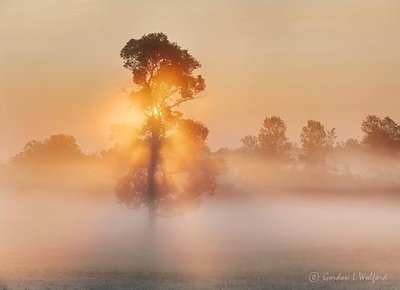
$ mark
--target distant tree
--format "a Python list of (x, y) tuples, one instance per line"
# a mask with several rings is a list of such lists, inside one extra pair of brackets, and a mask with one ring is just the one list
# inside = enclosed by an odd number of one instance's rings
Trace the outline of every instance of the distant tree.
[(324, 126), (319, 122), (314, 120), (310, 120), (307, 122), (307, 126), (303, 126), (300, 138), (302, 146), (302, 150), (304, 154), (300, 156), (300, 159), (304, 161), (308, 164), (319, 167), (325, 165), (326, 158), (329, 152), (333, 147), (336, 136), (335, 129), (325, 130)]
[(27, 143), (19, 154), (10, 159), (10, 164), (14, 166), (35, 164), (33, 165), (54, 164), (62, 165), (67, 162), (71, 162), (81, 160), (87, 156), (82, 152), (74, 137), (69, 135), (62, 134), (54, 135), (49, 138), (42, 141), (38, 141), (34, 140)]
[(377, 152), (395, 153), (400, 151), (400, 127), (397, 123), (387, 116), (384, 118), (380, 118), (375, 115), (368, 115), (364, 121), (362, 122), (361, 129), (364, 134), (362, 142), (368, 148)]
[(289, 153), (291, 145), (286, 136), (287, 128), (285, 122), (281, 118), (276, 116), (266, 117), (263, 122), (262, 126), (259, 132), (258, 136), (254, 136), (248, 135), (241, 139), (242, 144), (239, 150), (246, 153), (255, 153), (261, 156), (269, 158), (269, 159), (286, 160), (289, 158)]
[(289, 155), (289, 151), (291, 146), (286, 135), (287, 127), (285, 123), (281, 118), (276, 116), (268, 117), (264, 118), (263, 124), (258, 137), (260, 150), (262, 154), (271, 158), (283, 160), (284, 159), (288, 159)]
[(246, 135), (245, 137), (240, 140), (242, 144), (240, 148), (238, 149), (242, 152), (247, 153), (256, 153), (258, 152), (260, 148), (259, 144), (259, 140), (257, 136)]
[[(186, 50), (174, 43), (169, 41), (166, 35), (162, 33), (150, 33), (138, 39), (131, 39), (124, 47), (121, 52), (121, 56), (124, 62), (124, 67), (130, 70), (133, 76), (133, 87), (130, 97), (131, 102), (142, 111), (146, 119), (145, 124), (139, 136), (142, 141), (148, 145), (147, 162), (132, 165), (129, 171), (121, 180), (116, 187), (116, 192), (121, 201), (133, 208), (145, 206), (149, 209), (149, 227), (153, 229), (156, 216), (165, 209), (164, 205), (168, 203), (170, 208), (172, 203), (181, 204), (181, 199), (189, 200), (191, 198), (198, 201), (200, 194), (212, 191), (214, 184), (210, 182), (197, 186), (185, 186), (185, 193), (177, 194), (175, 187), (179, 185), (170, 180), (170, 172), (165, 171), (167, 159), (164, 155), (168, 143), (176, 132), (185, 131), (194, 138), (198, 140), (204, 140), (209, 131), (197, 122), (182, 120), (182, 114), (178, 109), (180, 104), (195, 99), (205, 88), (204, 80), (201, 75), (196, 75), (194, 71), (200, 67), (200, 63)], [(186, 164), (194, 164), (186, 176), (193, 182), (205, 181), (209, 178), (213, 180), (215, 173), (207, 162), (200, 162), (200, 155), (192, 154), (197, 162)], [(187, 144), (175, 143), (176, 147), (184, 145), (182, 151)], [(191, 143), (197, 143), (191, 139)], [(168, 157), (170, 161), (175, 159)]]

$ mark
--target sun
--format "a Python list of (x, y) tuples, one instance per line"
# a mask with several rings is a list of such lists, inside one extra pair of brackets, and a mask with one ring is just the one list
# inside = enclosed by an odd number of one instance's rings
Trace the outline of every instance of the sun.
[(153, 116), (157, 118), (161, 116), (161, 111), (160, 113), (156, 106), (154, 106), (152, 110)]

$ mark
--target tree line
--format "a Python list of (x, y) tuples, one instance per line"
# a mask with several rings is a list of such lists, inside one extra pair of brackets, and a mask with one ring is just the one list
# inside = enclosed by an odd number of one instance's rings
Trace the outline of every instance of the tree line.
[[(321, 167), (325, 165), (327, 156), (335, 149), (363, 150), (367, 152), (392, 157), (398, 155), (400, 151), (400, 125), (388, 116), (382, 118), (375, 115), (367, 115), (361, 124), (361, 129), (363, 136), (361, 140), (350, 138), (346, 141), (338, 142), (335, 128), (327, 129), (320, 121), (312, 120), (308, 120), (306, 125), (302, 127), (300, 135), (300, 148), (295, 144), (289, 141), (287, 134), (287, 125), (279, 116), (265, 117), (257, 136), (250, 135), (244, 136), (241, 140), (241, 146), (236, 150), (245, 154), (254, 154), (266, 158), (282, 162), (295, 161), (312, 166)], [(300, 149), (300, 153), (295, 159), (291, 153), (295, 149)]]
[[(300, 146), (290, 141), (287, 135), (287, 126), (284, 120), (277, 116), (265, 117), (257, 136), (247, 135), (240, 140), (241, 146), (235, 149), (220, 148), (215, 152), (222, 152), (226, 150), (235, 151), (244, 154), (261, 156), (267, 159), (285, 162), (291, 161), (303, 162), (318, 166), (323, 165), (329, 153), (336, 148), (339, 149), (360, 150), (384, 156), (393, 157), (400, 153), (400, 125), (388, 116), (381, 118), (375, 115), (369, 115), (361, 122), (362, 139), (350, 138), (342, 142), (338, 142), (335, 128), (327, 129), (320, 121), (308, 120), (306, 125), (302, 127), (300, 135)], [(10, 158), (6, 165), (20, 167), (41, 165), (45, 166), (62, 165), (69, 162), (98, 161), (105, 161), (116, 164), (129, 162), (130, 156), (124, 155), (136, 151), (140, 151), (144, 145), (139, 142), (144, 140), (142, 135), (133, 135), (129, 138), (124, 140), (120, 131), (135, 130), (126, 123), (112, 126), (110, 137), (114, 144), (111, 148), (92, 154), (86, 154), (82, 150), (74, 136), (66, 134), (57, 134), (43, 140), (32, 140), (25, 144), (21, 152)], [(208, 128), (200, 122), (187, 119), (183, 119), (175, 136), (179, 134), (189, 134), (185, 138), (196, 144), (205, 152), (212, 153), (206, 143), (209, 132)], [(294, 149), (301, 152), (296, 160), (291, 154)]]
[[(327, 129), (320, 121), (310, 120), (302, 127), (300, 134), (300, 146), (290, 141), (287, 135), (287, 126), (284, 120), (277, 116), (266, 117), (262, 123), (258, 135), (246, 135), (240, 140), (241, 144), (238, 148), (221, 148), (213, 152), (207, 145), (209, 130), (205, 125), (200, 122), (182, 118), (173, 133), (169, 136), (163, 151), (174, 156), (165, 158), (172, 158), (175, 166), (181, 169), (192, 162), (192, 170), (200, 166), (198, 162), (202, 161), (206, 167), (207, 160), (213, 159), (214, 171), (210, 188), (214, 188), (216, 176), (228, 170), (223, 160), (228, 152), (250, 157), (254, 156), (264, 160), (284, 164), (295, 164), (321, 168), (327, 165), (327, 157), (336, 151), (345, 150), (352, 153), (361, 152), (392, 159), (400, 156), (400, 125), (388, 116), (382, 118), (375, 115), (369, 115), (361, 122), (362, 140), (351, 138), (341, 142), (337, 141), (337, 136), (335, 128)], [(2, 166), (2, 170), (11, 169), (46, 175), (46, 170), (52, 174), (74, 168), (78, 165), (92, 170), (87, 173), (97, 171), (115, 178), (134, 165), (138, 167), (137, 176), (131, 176), (132, 180), (140, 178), (141, 172), (146, 168), (149, 157), (146, 133), (140, 132), (124, 138), (124, 132), (135, 132), (130, 124), (113, 125), (110, 136), (113, 143), (112, 147), (93, 154), (86, 154), (82, 150), (74, 136), (65, 134), (56, 134), (42, 141), (34, 140), (27, 143), (20, 152), (11, 158)], [(118, 195), (129, 204), (136, 202), (125, 195), (122, 189), (133, 185), (125, 175), (118, 183), (117, 188)], [(214, 156), (224, 157), (218, 159)], [(208, 168), (212, 167), (210, 162)]]

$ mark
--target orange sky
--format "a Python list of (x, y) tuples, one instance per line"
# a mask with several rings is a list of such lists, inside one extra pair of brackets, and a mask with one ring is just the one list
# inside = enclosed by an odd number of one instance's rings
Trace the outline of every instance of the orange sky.
[(130, 75), (122, 66), (119, 51), (129, 39), (151, 32), (163, 32), (193, 54), (203, 65), (202, 71), (208, 87), (204, 98), (186, 106), (187, 115), (202, 121), (211, 128), (209, 144), (215, 149), (221, 146), (233, 147), (238, 145), (241, 137), (257, 131), (264, 116), (275, 114), (281, 116), (288, 123), (290, 139), (297, 141), (301, 126), (310, 118), (320, 120), (328, 127), (336, 127), (339, 137), (360, 136), (359, 125), (367, 113), (388, 114), (399, 122), (400, 60), (400, 2), (393, 0), (347, 0), (327, 1), (321, 0), (177, 1), (76, 1), (60, 0), (16, 1), (0, 0), (0, 161), (5, 161), (31, 139), (42, 139), (54, 133), (74, 134), (85, 151), (89, 152), (107, 147), (110, 124), (123, 120), (137, 120), (137, 115), (129, 116), (119, 89), (129, 83)]

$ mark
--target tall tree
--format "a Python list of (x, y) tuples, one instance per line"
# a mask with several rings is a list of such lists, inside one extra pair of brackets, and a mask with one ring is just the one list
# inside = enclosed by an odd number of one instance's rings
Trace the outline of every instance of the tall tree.
[(286, 135), (287, 127), (284, 121), (280, 117), (274, 116), (266, 117), (263, 122), (260, 130), (258, 136), (254, 136), (248, 135), (241, 139), (242, 146), (240, 147), (240, 151), (248, 153), (256, 153), (260, 155), (272, 159), (281, 160), (287, 160), (289, 157), (289, 152), (291, 145)]
[(300, 136), (300, 140), (302, 144), (302, 148), (304, 153), (301, 157), (305, 162), (311, 165), (319, 167), (325, 165), (326, 158), (328, 153), (333, 147), (336, 136), (335, 129), (333, 128), (330, 130), (325, 130), (325, 127), (318, 121), (312, 120), (308, 120), (307, 125), (302, 128), (302, 131)]
[(263, 122), (258, 138), (261, 152), (268, 157), (281, 160), (288, 159), (289, 155), (290, 145), (286, 136), (287, 127), (285, 123), (281, 118), (276, 116), (266, 117)]
[[(203, 181), (209, 178), (207, 185), (196, 188), (187, 186), (185, 193), (178, 194), (176, 189), (180, 186), (170, 178), (171, 172), (166, 172), (171, 169), (166, 165), (167, 159), (174, 160), (166, 152), (167, 145), (178, 139), (177, 133), (183, 131), (192, 138), (186, 138), (185, 143), (174, 143), (183, 150), (191, 145), (189, 141), (193, 139), (202, 140), (203, 144), (208, 133), (207, 129), (199, 123), (182, 119), (182, 114), (178, 109), (182, 103), (195, 99), (205, 88), (205, 82), (201, 75), (195, 74), (195, 70), (200, 68), (200, 64), (187, 50), (168, 40), (167, 36), (162, 33), (150, 33), (138, 39), (131, 39), (124, 47), (121, 52), (121, 56), (124, 62), (124, 67), (130, 70), (133, 76), (133, 89), (130, 95), (130, 101), (141, 110), (146, 118), (145, 124), (141, 132), (140, 140), (150, 148), (147, 153), (148, 159), (141, 163), (132, 165), (127, 175), (122, 178), (116, 187), (117, 195), (124, 203), (131, 207), (147, 206), (149, 211), (149, 227), (154, 228), (155, 219), (165, 204), (179, 203), (184, 197), (188, 199), (198, 197), (201, 193), (212, 192), (215, 186), (214, 182), (218, 171), (207, 168), (207, 164), (200, 164), (201, 155), (198, 151), (192, 157), (199, 162), (193, 162), (192, 168), (187, 167), (189, 162), (181, 162), (187, 166), (174, 169), (178, 172), (192, 170), (188, 176), (194, 182), (197, 177)], [(171, 156), (173, 150), (168, 150)], [(192, 191), (197, 191), (196, 195)]]
[(380, 118), (375, 115), (368, 115), (364, 121), (362, 122), (361, 129), (364, 134), (363, 139), (363, 144), (367, 146), (370, 149), (375, 151), (380, 152), (392, 153), (400, 151), (400, 127), (397, 123), (387, 116), (384, 118)]

